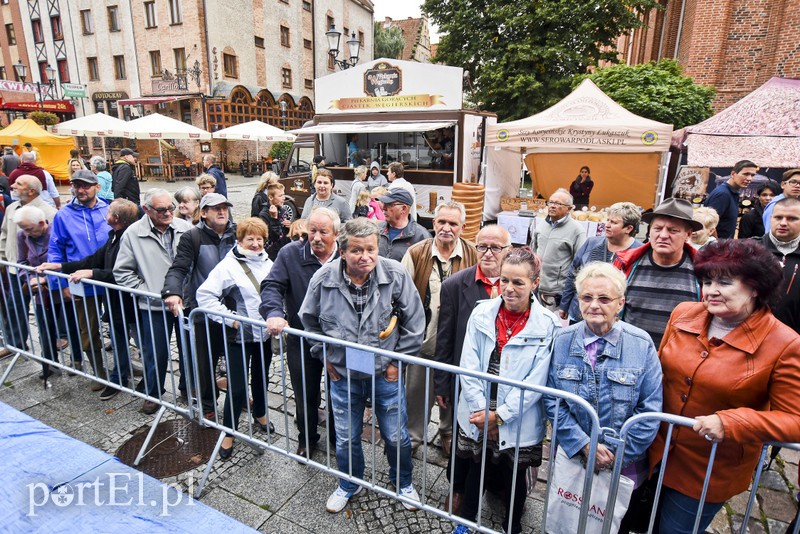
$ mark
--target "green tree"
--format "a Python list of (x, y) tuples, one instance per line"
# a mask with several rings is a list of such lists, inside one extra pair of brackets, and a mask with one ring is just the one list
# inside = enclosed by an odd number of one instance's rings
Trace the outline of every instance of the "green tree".
[(588, 77), (611, 98), (631, 112), (656, 121), (673, 124), (674, 128), (678, 129), (701, 122), (713, 114), (711, 105), (716, 92), (712, 87), (695, 84), (691, 77), (682, 74), (682, 69), (675, 60), (663, 59), (657, 62), (631, 66), (616, 65), (600, 69), (593, 74), (580, 77), (576, 80), (575, 86), (584, 78)]
[(401, 57), (405, 44), (404, 38), (401, 30), (399, 26), (392, 26), (385, 30), (382, 22), (375, 21), (374, 26), (374, 58), (383, 58), (398, 59)]
[(274, 142), (270, 149), (269, 156), (276, 160), (282, 160), (286, 158), (289, 154), (291, 150), (292, 144), (291, 142)]
[(486, 109), (496, 112), (502, 121), (526, 117), (553, 104), (570, 92), (574, 75), (583, 74), (601, 61), (617, 62), (615, 47), (617, 37), (631, 29), (643, 26), (641, 15), (659, 6), (655, 0), (425, 0), (422, 8), (438, 26), (441, 37), (436, 57), (437, 61), (469, 70), (475, 87), (473, 98)]

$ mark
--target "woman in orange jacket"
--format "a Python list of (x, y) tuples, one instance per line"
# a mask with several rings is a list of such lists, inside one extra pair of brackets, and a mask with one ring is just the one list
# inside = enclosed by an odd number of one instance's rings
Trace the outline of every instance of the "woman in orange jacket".
[[(800, 338), (793, 330), (776, 319), (770, 310), (780, 291), (781, 270), (777, 261), (764, 247), (754, 241), (721, 240), (707, 245), (696, 254), (695, 273), (702, 286), (702, 303), (680, 303), (671, 315), (659, 351), (664, 376), (663, 411), (695, 419), (693, 428), (676, 426), (673, 432), (657, 519), (660, 533), (692, 532), (712, 445), (717, 442), (717, 450), (698, 531), (703, 532), (725, 501), (748, 488), (764, 441), (800, 442)], [(649, 452), (651, 466), (655, 467), (661, 460), (665, 445), (667, 425), (663, 425)]]

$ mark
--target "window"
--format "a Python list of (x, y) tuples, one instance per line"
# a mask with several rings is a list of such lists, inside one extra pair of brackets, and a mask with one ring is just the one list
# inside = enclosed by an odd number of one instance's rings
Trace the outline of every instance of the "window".
[(224, 76), (229, 77), (237, 78), (237, 60), (236, 56), (229, 54), (223, 53), (223, 58)]
[(57, 60), (57, 69), (60, 83), (69, 83), (70, 81), (69, 69), (68, 64), (66, 59)]
[(87, 57), (87, 64), (90, 81), (95, 81), (99, 80), (99, 72), (97, 58), (95, 57)]
[(255, 42), (255, 46), (259, 48), (265, 48), (265, 44), (264, 39), (265, 38), (256, 36), (254, 38)]
[(11, 46), (16, 45), (15, 31), (14, 30), (13, 24), (6, 24), (6, 29), (8, 45)]
[(109, 31), (114, 32), (120, 31), (120, 26), (119, 17), (118, 6), (108, 6), (107, 9), (108, 22), (109, 26)]
[(303, 9), (310, 12), (311, 10), (311, 2), (303, 0), (302, 5)]
[(151, 77), (159, 77), (162, 75), (161, 56), (160, 51), (150, 51), (149, 53), (151, 68)]
[(360, 45), (361, 48), (363, 49), (365, 45), (365, 35), (363, 31), (359, 31), (358, 34), (358, 38)]
[(281, 74), (282, 84), (282, 88), (292, 88), (292, 74), (290, 68), (282, 68)]
[(170, 12), (171, 20), (171, 24), (174, 25), (182, 24), (181, 0), (169, 0)]
[(40, 79), (42, 83), (47, 83), (51, 80), (48, 79), (46, 71), (47, 63), (46, 61), (40, 61), (39, 63), (38, 61), (39, 79)]
[(155, 1), (149, 1), (144, 3), (145, 19), (145, 28), (153, 28), (157, 27)]
[(186, 72), (186, 54), (184, 48), (177, 48), (173, 50), (174, 61), (176, 74), (182, 74)]
[(32, 20), (32, 28), (34, 40), (35, 43), (40, 43), (44, 42), (44, 37), (40, 19)]
[(51, 16), (51, 26), (54, 40), (63, 40), (63, 31), (60, 16)]
[(80, 11), (82, 30), (83, 34), (85, 35), (94, 34), (93, 26), (93, 22), (91, 14), (91, 10), (82, 10)]
[(326, 31), (334, 25), (334, 19), (333, 17), (328, 15), (326, 18)]
[(308, 89), (313, 89), (313, 80), (309, 79), (305, 79), (304, 82), (305, 88)]
[(334, 56), (330, 54), (328, 54), (327, 61), (327, 66), (329, 70), (335, 70), (335, 67)]
[(281, 45), (285, 47), (290, 47), (290, 33), (289, 28), (285, 26), (281, 26), (280, 29)]
[(8, 79), (6, 77), (6, 71), (5, 66), (0, 66), (0, 79), (4, 80)]
[(312, 49), (312, 41), (308, 39), (305, 39), (303, 40), (304, 48), (311, 50), (309, 49)]
[(125, 59), (123, 55), (114, 56), (114, 60), (115, 78), (119, 80), (125, 80), (126, 76)]

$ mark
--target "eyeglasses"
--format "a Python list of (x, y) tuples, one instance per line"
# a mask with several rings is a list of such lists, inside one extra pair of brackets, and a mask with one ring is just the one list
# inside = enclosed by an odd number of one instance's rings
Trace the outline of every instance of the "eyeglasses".
[(75, 189), (89, 189), (98, 184), (96, 184), (80, 181), (75, 181), (70, 183), (74, 190)]
[(156, 208), (152, 206), (147, 206), (150, 210), (154, 211), (160, 215), (162, 215), (167, 212), (174, 212), (176, 208), (175, 204), (169, 205), (171, 206), (160, 208)]
[(479, 253), (484, 254), (489, 251), (496, 255), (503, 251), (505, 249), (511, 246), (501, 246), (495, 245), (491, 246), (483, 245), (479, 245), (475, 247)]
[(571, 205), (570, 204), (566, 204), (554, 201), (547, 201), (546, 204), (547, 206), (558, 207), (571, 207)]
[(578, 297), (580, 301), (585, 304), (590, 304), (595, 301), (602, 305), (608, 305), (615, 301), (617, 301), (621, 297), (613, 298), (606, 296), (593, 297), (592, 295), (585, 294)]
[(788, 185), (794, 187), (800, 186), (800, 181), (796, 180), (789, 180), (785, 182)]

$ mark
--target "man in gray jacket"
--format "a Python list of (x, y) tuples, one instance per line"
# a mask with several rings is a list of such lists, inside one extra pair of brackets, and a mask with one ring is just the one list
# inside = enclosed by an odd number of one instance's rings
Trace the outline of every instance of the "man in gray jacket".
[(532, 243), (533, 249), (542, 261), (542, 268), (538, 293), (540, 303), (551, 311), (557, 312), (564, 286), (571, 264), (576, 253), (586, 240), (586, 233), (579, 223), (571, 218), (570, 213), (574, 207), (572, 197), (566, 189), (559, 188), (551, 196), (547, 203), (548, 215), (543, 222), (538, 220)]
[[(123, 235), (113, 272), (116, 282), (122, 286), (152, 293), (161, 294), (167, 272), (173, 263), (181, 236), (191, 228), (190, 223), (173, 217), (176, 206), (170, 193), (162, 189), (151, 189), (145, 193), (143, 205), (146, 216), (130, 226)], [(135, 299), (138, 304), (140, 335), (139, 343), (145, 368), (144, 391), (150, 397), (160, 397), (164, 387), (167, 365), (170, 358), (170, 339), (177, 320), (166, 308), (161, 299), (149, 299), (140, 297)], [(143, 406), (144, 413), (151, 414), (158, 410), (159, 404), (146, 399)]]
[[(312, 278), (299, 314), (306, 331), (340, 340), (409, 355), (416, 355), (421, 348), (425, 325), (425, 317), (420, 298), (409, 272), (398, 263), (378, 256), (379, 228), (373, 220), (359, 218), (347, 222), (339, 239), (341, 258), (322, 266)], [(324, 361), (330, 380), (329, 384), (336, 434), (336, 456), (339, 471), (358, 478), (364, 477), (364, 459), (361, 440), (365, 402), (372, 395), (373, 409), (379, 424), (389, 465), (390, 480), (397, 485), (399, 494), (413, 501), (420, 500), (412, 483), (411, 443), (408, 432), (405, 395), (399, 381), (398, 361), (389, 357), (329, 344), (324, 352), (321, 342), (312, 345), (312, 355)], [(352, 496), (361, 491), (361, 486), (342, 477), (336, 490), (327, 501), (326, 510), (332, 513), (341, 511)], [(402, 502), (407, 509), (416, 510), (413, 504)]]

